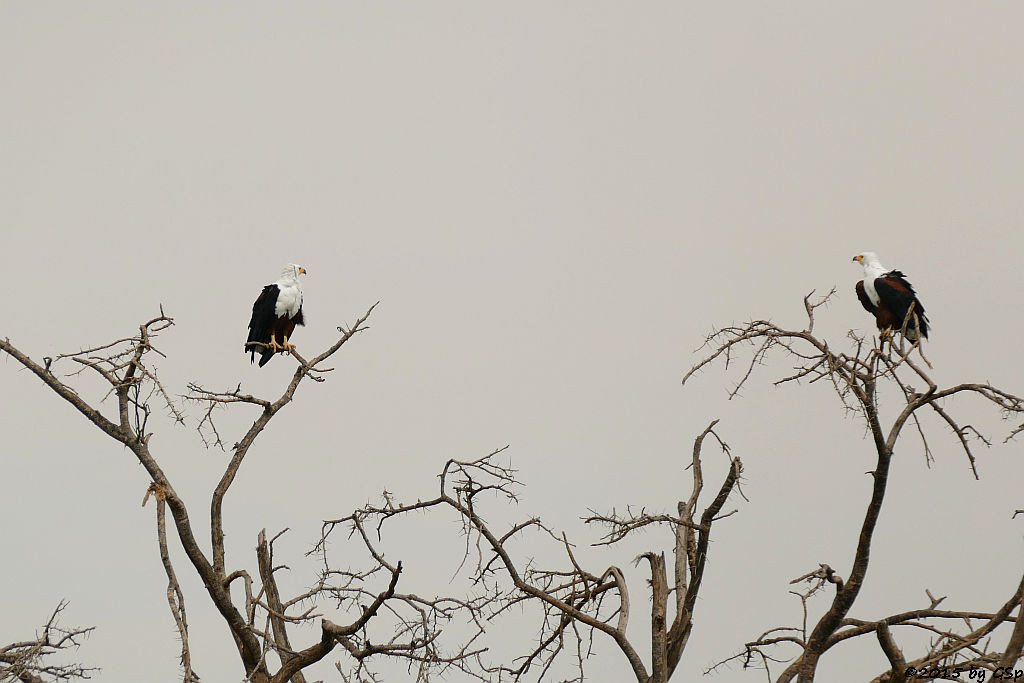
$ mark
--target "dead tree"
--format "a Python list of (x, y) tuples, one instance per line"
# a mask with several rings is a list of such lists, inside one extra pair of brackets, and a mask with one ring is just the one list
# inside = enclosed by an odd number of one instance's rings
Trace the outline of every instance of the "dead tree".
[(60, 626), (59, 617), (68, 604), (62, 600), (35, 638), (18, 641), (0, 647), (0, 681), (19, 681), (25, 683), (47, 683), (53, 681), (65, 681), (90, 678), (92, 673), (99, 670), (75, 664), (52, 664), (52, 656), (62, 651), (78, 648), (83, 637), (89, 634), (94, 628), (68, 628)]
[[(214, 392), (190, 382), (185, 399), (200, 407), (197, 427), (206, 447), (225, 447), (215, 419), (218, 409), (235, 406), (256, 408), (254, 423), (230, 448), (231, 457), (209, 500), (211, 548), (202, 548), (196, 538), (191, 507), (178, 495), (150, 444), (151, 418), (160, 403), (178, 423), (189, 419), (157, 375), (150, 358), (161, 355), (154, 340), (174, 324), (164, 313), (140, 325), (138, 334), (85, 350), (35, 361), (4, 338), (0, 349), (30, 371), (104, 433), (127, 448), (151, 478), (142, 505), (154, 498), (157, 550), (167, 577), (167, 599), (181, 642), (182, 682), (195, 682), (185, 599), (169, 547), (177, 542), (229, 630), (247, 679), (256, 683), (305, 683), (302, 671), (340, 647), (349, 657), (338, 669), (347, 680), (363, 680), (372, 658), (384, 656), (406, 662), (418, 681), (431, 680), (434, 673), (455, 669), (481, 680), (521, 680), (533, 675), (542, 678), (563, 652), (572, 650), (580, 681), (595, 633), (607, 636), (623, 654), (641, 683), (663, 683), (671, 677), (687, 644), (705, 568), (711, 531), (733, 489), (738, 489), (742, 468), (710, 424), (697, 438), (688, 462), (693, 488), (687, 500), (678, 502), (675, 515), (637, 511), (592, 513), (585, 521), (606, 527), (606, 535), (594, 545), (614, 544), (650, 526), (668, 526), (676, 560), (670, 569), (662, 552), (645, 552), (636, 562), (647, 561), (653, 596), (650, 625), (654, 651), (646, 660), (627, 637), (630, 603), (625, 571), (615, 566), (588, 571), (577, 561), (567, 537), (554, 534), (536, 518), (517, 523), (501, 533), (491, 529), (480, 512), (481, 494), (494, 494), (515, 501), (515, 471), (498, 463), (499, 451), (473, 462), (448, 461), (441, 476), (439, 495), (429, 501), (400, 506), (390, 499), (324, 524), (321, 541), (313, 552), (319, 553), (323, 565), (312, 588), (288, 599), (281, 595), (275, 574), (283, 568), (274, 561), (274, 538), (258, 532), (254, 570), (227, 567), (223, 518), (224, 499), (252, 447), (274, 417), (289, 404), (304, 379), (322, 382), (330, 369), (323, 366), (352, 336), (364, 329), (372, 307), (327, 350), (308, 361), (295, 352), (296, 369), (283, 393), (274, 400), (249, 395), (240, 388)], [(403, 563), (390, 560), (378, 546), (381, 527), (392, 518), (431, 508), (454, 510), (466, 535), (473, 590), (462, 596), (425, 598), (399, 589)], [(540, 640), (522, 658), (510, 664), (485, 660), (484, 633), (491, 622), (524, 602), (541, 606)], [(565, 566), (544, 570), (514, 556), (509, 544), (530, 531), (540, 532), (564, 551)], [(701, 510), (697, 509), (704, 486), (701, 450), (707, 436), (715, 438), (727, 455), (726, 473), (715, 498)], [(342, 526), (362, 545), (363, 565), (358, 569), (338, 568), (331, 535)], [(107, 394), (89, 400), (72, 385), (81, 372), (96, 373), (107, 387)], [(304, 647), (293, 645), (293, 625), (319, 622), (319, 638)], [(443, 626), (459, 620), (466, 637), (445, 651), (438, 640)], [(335, 623), (318, 611), (318, 602), (331, 602), (348, 623)], [(116, 398), (113, 416), (105, 414), (99, 404), (107, 395)]]
[[(280, 594), (273, 538), (259, 531), (253, 570), (226, 567), (223, 513), (224, 499), (253, 444), (305, 380), (326, 381), (324, 364), (354, 335), (364, 329), (372, 307), (327, 350), (308, 361), (295, 352), (296, 369), (283, 393), (272, 401), (235, 390), (214, 392), (191, 383), (186, 398), (200, 406), (199, 430), (208, 445), (224, 446), (214, 418), (218, 408), (238, 406), (257, 412), (252, 425), (230, 449), (230, 459), (210, 498), (210, 548), (198, 544), (188, 506), (176, 492), (150, 446), (150, 419), (160, 401), (178, 422), (188, 419), (153, 370), (154, 339), (174, 323), (163, 314), (141, 325), (138, 334), (90, 349), (35, 361), (4, 338), (0, 348), (134, 456), (151, 479), (144, 501), (154, 497), (157, 548), (167, 576), (168, 603), (180, 637), (183, 683), (197, 681), (191, 659), (185, 601), (169, 551), (172, 540), (181, 548), (229, 630), (247, 679), (258, 683), (306, 683), (303, 671), (336, 650), (344, 655), (354, 678), (365, 679), (372, 659), (385, 657), (405, 662), (418, 681), (455, 669), (485, 681), (541, 679), (568, 655), (581, 681), (596, 639), (607, 638), (628, 662), (638, 683), (666, 683), (678, 666), (690, 636), (714, 523), (733, 513), (724, 511), (730, 494), (738, 490), (743, 467), (710, 425), (696, 438), (688, 464), (693, 485), (688, 499), (677, 502), (674, 514), (647, 512), (646, 508), (588, 514), (584, 521), (603, 527), (597, 546), (618, 543), (642, 529), (666, 526), (675, 558), (670, 570), (663, 552), (652, 550), (639, 555), (653, 596), (647, 622), (651, 639), (651, 656), (644, 657), (626, 632), (632, 610), (626, 572), (612, 564), (587, 569), (568, 539), (534, 517), (498, 528), (483, 512), (490, 502), (515, 503), (518, 480), (498, 451), (477, 460), (446, 462), (435, 496), (402, 504), (386, 493), (383, 501), (325, 522), (315, 551), (324, 565), (310, 589), (289, 598)], [(1024, 603), (1024, 576), (1005, 602), (985, 610), (956, 612), (939, 609), (940, 597), (921, 609), (864, 620), (848, 617), (867, 576), (872, 539), (884, 500), (895, 445), (908, 425), (914, 425), (928, 458), (931, 452), (919, 415), (930, 410), (950, 428), (976, 476), (972, 440), (986, 440), (976, 429), (958, 421), (953, 410), (958, 396), (977, 396), (1009, 417), (1024, 414), (1024, 399), (983, 382), (940, 388), (930, 379), (919, 347), (889, 342), (884, 350), (854, 335), (851, 353), (837, 353), (813, 332), (815, 310), (829, 298), (804, 301), (808, 322), (805, 330), (787, 330), (765, 320), (722, 330), (708, 338), (712, 351), (686, 374), (684, 381), (720, 358), (728, 365), (747, 347), (753, 351), (733, 394), (739, 391), (770, 352), (780, 351), (794, 360), (794, 371), (777, 383), (825, 381), (832, 387), (842, 406), (863, 416), (878, 458), (852, 567), (840, 574), (826, 563), (794, 581), (814, 584), (801, 598), (806, 611), (812, 592), (834, 591), (831, 604), (810, 626), (771, 629), (749, 643), (737, 657), (768, 668), (777, 648), (791, 646), (797, 654), (776, 680), (812, 682), (821, 657), (837, 644), (861, 636), (873, 636), (891, 665), (876, 681), (908, 681), (909, 671), (972, 666), (995, 672), (1017, 662), (1024, 647), (1024, 622), (1017, 607)], [(425, 512), (455, 516), (466, 539), (464, 566), (474, 590), (460, 596), (424, 598), (400, 586), (403, 567), (380, 548), (382, 530), (409, 516)], [(489, 662), (483, 642), (490, 624), (515, 608), (536, 605), (540, 621), (537, 640), (516, 660)], [(712, 500), (702, 503), (704, 479), (703, 445), (709, 436), (717, 440), (727, 458), (722, 482)], [(115, 400), (113, 415), (101, 411), (102, 396), (86, 400), (73, 385), (81, 372), (96, 373)], [(929, 648), (908, 660), (897, 642), (899, 627), (926, 629), (936, 635)], [(517, 553), (513, 542), (528, 539), (557, 547), (560, 560), (547, 567)], [(361, 547), (362, 567), (340, 569), (334, 558), (341, 529)], [(439, 641), (442, 627), (458, 618), (469, 628), (469, 636), (445, 650)], [(320, 628), (312, 642), (293, 646), (297, 626), (313, 622)], [(895, 415), (883, 418), (878, 396), (897, 397)], [(994, 630), (1012, 630), (1003, 647), (993, 648)], [(320, 602), (333, 604), (336, 623), (319, 611)]]
[[(867, 577), (872, 540), (887, 491), (888, 475), (896, 444), (910, 425), (920, 440), (927, 460), (932, 453), (919, 415), (930, 411), (949, 427), (977, 479), (972, 439), (986, 444), (990, 441), (971, 425), (961, 423), (954, 414), (955, 398), (977, 396), (1005, 417), (1020, 417), (1024, 412), (1024, 399), (987, 383), (965, 383), (939, 388), (923, 368), (928, 364), (918, 344), (909, 345), (901, 335), (881, 348), (851, 333), (852, 351), (840, 353), (813, 332), (815, 311), (829, 300), (834, 291), (815, 302), (804, 298), (808, 326), (802, 330), (787, 330), (769, 321), (755, 321), (743, 327), (729, 327), (712, 334), (706, 342), (712, 351), (685, 375), (683, 383), (717, 360), (723, 360), (728, 369), (737, 355), (750, 351), (750, 358), (731, 396), (735, 396), (770, 353), (781, 353), (793, 362), (793, 372), (774, 383), (824, 382), (832, 387), (842, 406), (864, 418), (877, 456), (871, 494), (865, 509), (852, 567), (841, 575), (826, 563), (792, 582), (811, 582), (811, 589), (800, 595), (804, 608), (804, 627), (772, 628), (748, 644), (732, 659), (767, 668), (774, 659), (766, 653), (780, 646), (795, 646), (796, 658), (777, 676), (778, 683), (813, 681), (820, 658), (839, 643), (861, 636), (875, 637), (891, 668), (873, 679), (878, 683), (937, 677), (944, 671), (984, 669), (994, 672), (1014, 665), (1020, 657), (1024, 643), (1024, 624), (1019, 607), (1024, 599), (1024, 575), (1016, 586), (1008, 588), (1006, 602), (979, 611), (951, 611), (939, 609), (940, 601), (922, 588), (929, 601), (923, 608), (868, 620), (853, 619), (848, 616)], [(923, 629), (935, 635), (927, 650), (908, 660), (893, 635), (896, 627)], [(833, 592), (831, 604), (808, 629), (806, 615), (808, 598), (826, 587)], [(1012, 632), (1002, 648), (992, 649), (990, 634), (1000, 625), (1013, 623)], [(879, 395), (895, 399), (894, 416), (884, 418), (879, 406)], [(1023, 424), (1007, 435), (1008, 440), (1024, 429)]]
[[(245, 394), (240, 387), (224, 392), (209, 391), (192, 382), (185, 398), (202, 406), (198, 427), (208, 445), (223, 445), (214, 419), (215, 409), (235, 405), (257, 410), (253, 424), (230, 449), (231, 456), (209, 499), (211, 547), (202, 548), (194, 530), (197, 508), (180, 497), (160, 464), (160, 456), (150, 445), (152, 415), (161, 403), (176, 421), (185, 423), (186, 415), (158, 377), (150, 359), (163, 355), (155, 345), (157, 336), (172, 326), (174, 321), (163, 313), (139, 326), (138, 333), (92, 348), (35, 361), (6, 339), (0, 340), (0, 349), (37, 376), (50, 389), (116, 442), (123, 445), (144, 468), (151, 482), (142, 504), (155, 497), (155, 521), (158, 552), (167, 576), (167, 599), (180, 638), (183, 683), (197, 681), (191, 656), (185, 598), (168, 550), (173, 538), (204, 585), (206, 593), (228, 628), (248, 680), (257, 683), (306, 683), (302, 671), (339, 647), (363, 667), (372, 657), (397, 657), (417, 665), (420, 680), (427, 680), (432, 673), (464, 665), (475, 653), (460, 647), (452, 654), (443, 653), (438, 643), (439, 624), (453, 607), (442, 599), (426, 600), (398, 591), (403, 564), (387, 562), (378, 554), (369, 558), (370, 568), (357, 574), (327, 567), (308, 590), (297, 596), (281, 596), (276, 576), (284, 567), (274, 562), (274, 540), (263, 531), (258, 533), (254, 571), (226, 566), (223, 521), (224, 499), (252, 447), (274, 417), (289, 404), (305, 379), (322, 382), (331, 369), (322, 365), (355, 335), (364, 330), (373, 306), (349, 328), (337, 328), (341, 336), (327, 349), (309, 360), (293, 352), (296, 368), (283, 392), (273, 400)], [(81, 372), (95, 373), (106, 386), (106, 394), (87, 399), (74, 385)], [(306, 645), (294, 644), (294, 626), (319, 622), (319, 633)], [(317, 602), (336, 602), (336, 623), (319, 612)], [(100, 405), (108, 395), (115, 398), (113, 412)], [(473, 601), (462, 601), (459, 609), (476, 609)]]
[[(557, 534), (536, 517), (499, 529), (487, 522), (483, 508), (488, 497), (516, 502), (516, 471), (497, 461), (504, 448), (474, 461), (449, 460), (440, 475), (437, 496), (405, 505), (388, 495), (381, 504), (370, 504), (346, 517), (325, 521), (320, 549), (325, 555), (332, 535), (340, 528), (361, 538), (370, 553), (377, 556), (374, 540), (384, 526), (413, 513), (447, 511), (458, 519), (466, 541), (464, 562), (482, 597), (478, 612), (479, 633), (515, 606), (539, 606), (539, 635), (535, 645), (512, 663), (493, 665), (480, 661), (480, 672), (495, 680), (543, 679), (563, 654), (569, 657), (578, 674), (573, 680), (585, 681), (585, 661), (593, 649), (595, 636), (608, 638), (625, 658), (639, 683), (666, 683), (676, 668), (688, 641), (705, 568), (712, 525), (733, 512), (722, 512), (729, 495), (738, 488), (743, 467), (739, 458), (730, 457), (726, 444), (720, 440), (712, 422), (696, 439), (689, 462), (692, 473), (692, 491), (687, 500), (678, 502), (675, 514), (649, 514), (645, 510), (603, 514), (593, 513), (584, 521), (604, 526), (607, 533), (593, 545), (611, 545), (646, 527), (665, 526), (670, 530), (675, 559), (669, 575), (664, 552), (648, 551), (637, 558), (636, 563), (647, 562), (653, 605), (648, 619), (653, 651), (646, 659), (626, 634), (632, 608), (625, 571), (613, 565), (591, 570), (583, 567), (565, 534)], [(698, 505), (703, 489), (702, 447), (708, 435), (716, 439), (728, 458), (725, 477), (713, 500), (700, 511)], [(531, 551), (544, 539), (565, 557), (560, 566), (546, 568), (516, 555), (511, 545), (529, 538)]]

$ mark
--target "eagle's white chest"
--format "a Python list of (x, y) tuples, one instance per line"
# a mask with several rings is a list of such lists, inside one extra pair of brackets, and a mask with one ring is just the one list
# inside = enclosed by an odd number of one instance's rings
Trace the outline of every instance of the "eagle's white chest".
[(869, 299), (874, 306), (879, 306), (880, 298), (876, 289), (875, 284), (876, 279), (885, 274), (886, 270), (880, 266), (868, 265), (864, 270), (864, 289)]
[(277, 282), (279, 292), (275, 307), (275, 314), (278, 318), (285, 317), (292, 318), (296, 316), (302, 304), (302, 291), (297, 282), (289, 283), (285, 283)]
[(880, 298), (875, 287), (875, 278), (871, 277), (865, 276), (864, 281), (864, 289), (869, 299), (874, 306), (879, 306)]

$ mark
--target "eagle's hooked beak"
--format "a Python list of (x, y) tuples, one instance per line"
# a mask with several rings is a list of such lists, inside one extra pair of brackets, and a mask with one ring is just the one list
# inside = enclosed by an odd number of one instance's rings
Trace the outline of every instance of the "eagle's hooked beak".
[(860, 254), (852, 258), (853, 263), (854, 262), (860, 262), (863, 260), (863, 256), (864, 255)]
[(302, 274), (306, 274), (307, 271), (303, 267), (299, 267), (299, 273)]

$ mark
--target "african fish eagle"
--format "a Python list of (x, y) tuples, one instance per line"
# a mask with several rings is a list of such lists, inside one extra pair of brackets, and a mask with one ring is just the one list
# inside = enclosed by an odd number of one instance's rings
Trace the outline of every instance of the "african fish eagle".
[(884, 340), (893, 330), (901, 330), (912, 306), (914, 315), (907, 321), (905, 337), (913, 344), (920, 337), (928, 338), (929, 322), (924, 309), (912, 286), (906, 279), (904, 273), (898, 270), (889, 270), (882, 265), (874, 252), (865, 252), (856, 256), (851, 260), (861, 263), (864, 269), (864, 279), (856, 283), (856, 293), (864, 308), (875, 316), (877, 326)]
[(299, 275), (307, 273), (304, 268), (295, 264), (287, 264), (282, 268), (281, 276), (276, 282), (266, 285), (253, 305), (248, 337), (244, 350), (250, 353), (251, 362), (255, 362), (255, 354), (258, 350), (254, 343), (268, 345), (260, 350), (261, 356), (258, 364), (261, 368), (279, 351), (290, 352), (295, 348), (288, 340), (297, 325), (304, 325), (302, 306), (303, 296)]

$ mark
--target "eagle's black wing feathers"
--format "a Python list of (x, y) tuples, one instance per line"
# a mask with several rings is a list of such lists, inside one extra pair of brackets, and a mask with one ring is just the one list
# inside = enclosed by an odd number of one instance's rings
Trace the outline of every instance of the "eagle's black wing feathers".
[(876, 308), (872, 303), (865, 290), (863, 280), (857, 282), (856, 287), (855, 287), (857, 296), (865, 310), (873, 314), (876, 312)]
[(914, 288), (906, 279), (904, 274), (898, 270), (893, 270), (876, 279), (874, 284), (880, 300), (896, 320), (893, 324), (894, 329), (901, 327), (909, 311), (912, 303), (919, 322), (921, 335), (926, 338), (928, 337), (929, 322), (923, 306), (917, 297)]
[[(275, 283), (265, 286), (253, 306), (252, 315), (249, 325), (249, 332), (244, 351), (250, 353), (251, 363), (255, 361), (256, 349), (250, 347), (249, 342), (255, 342), (269, 345), (276, 320), (276, 305), (279, 293), (279, 288)], [(261, 357), (259, 365), (262, 367), (274, 354), (268, 349), (260, 351)]]

